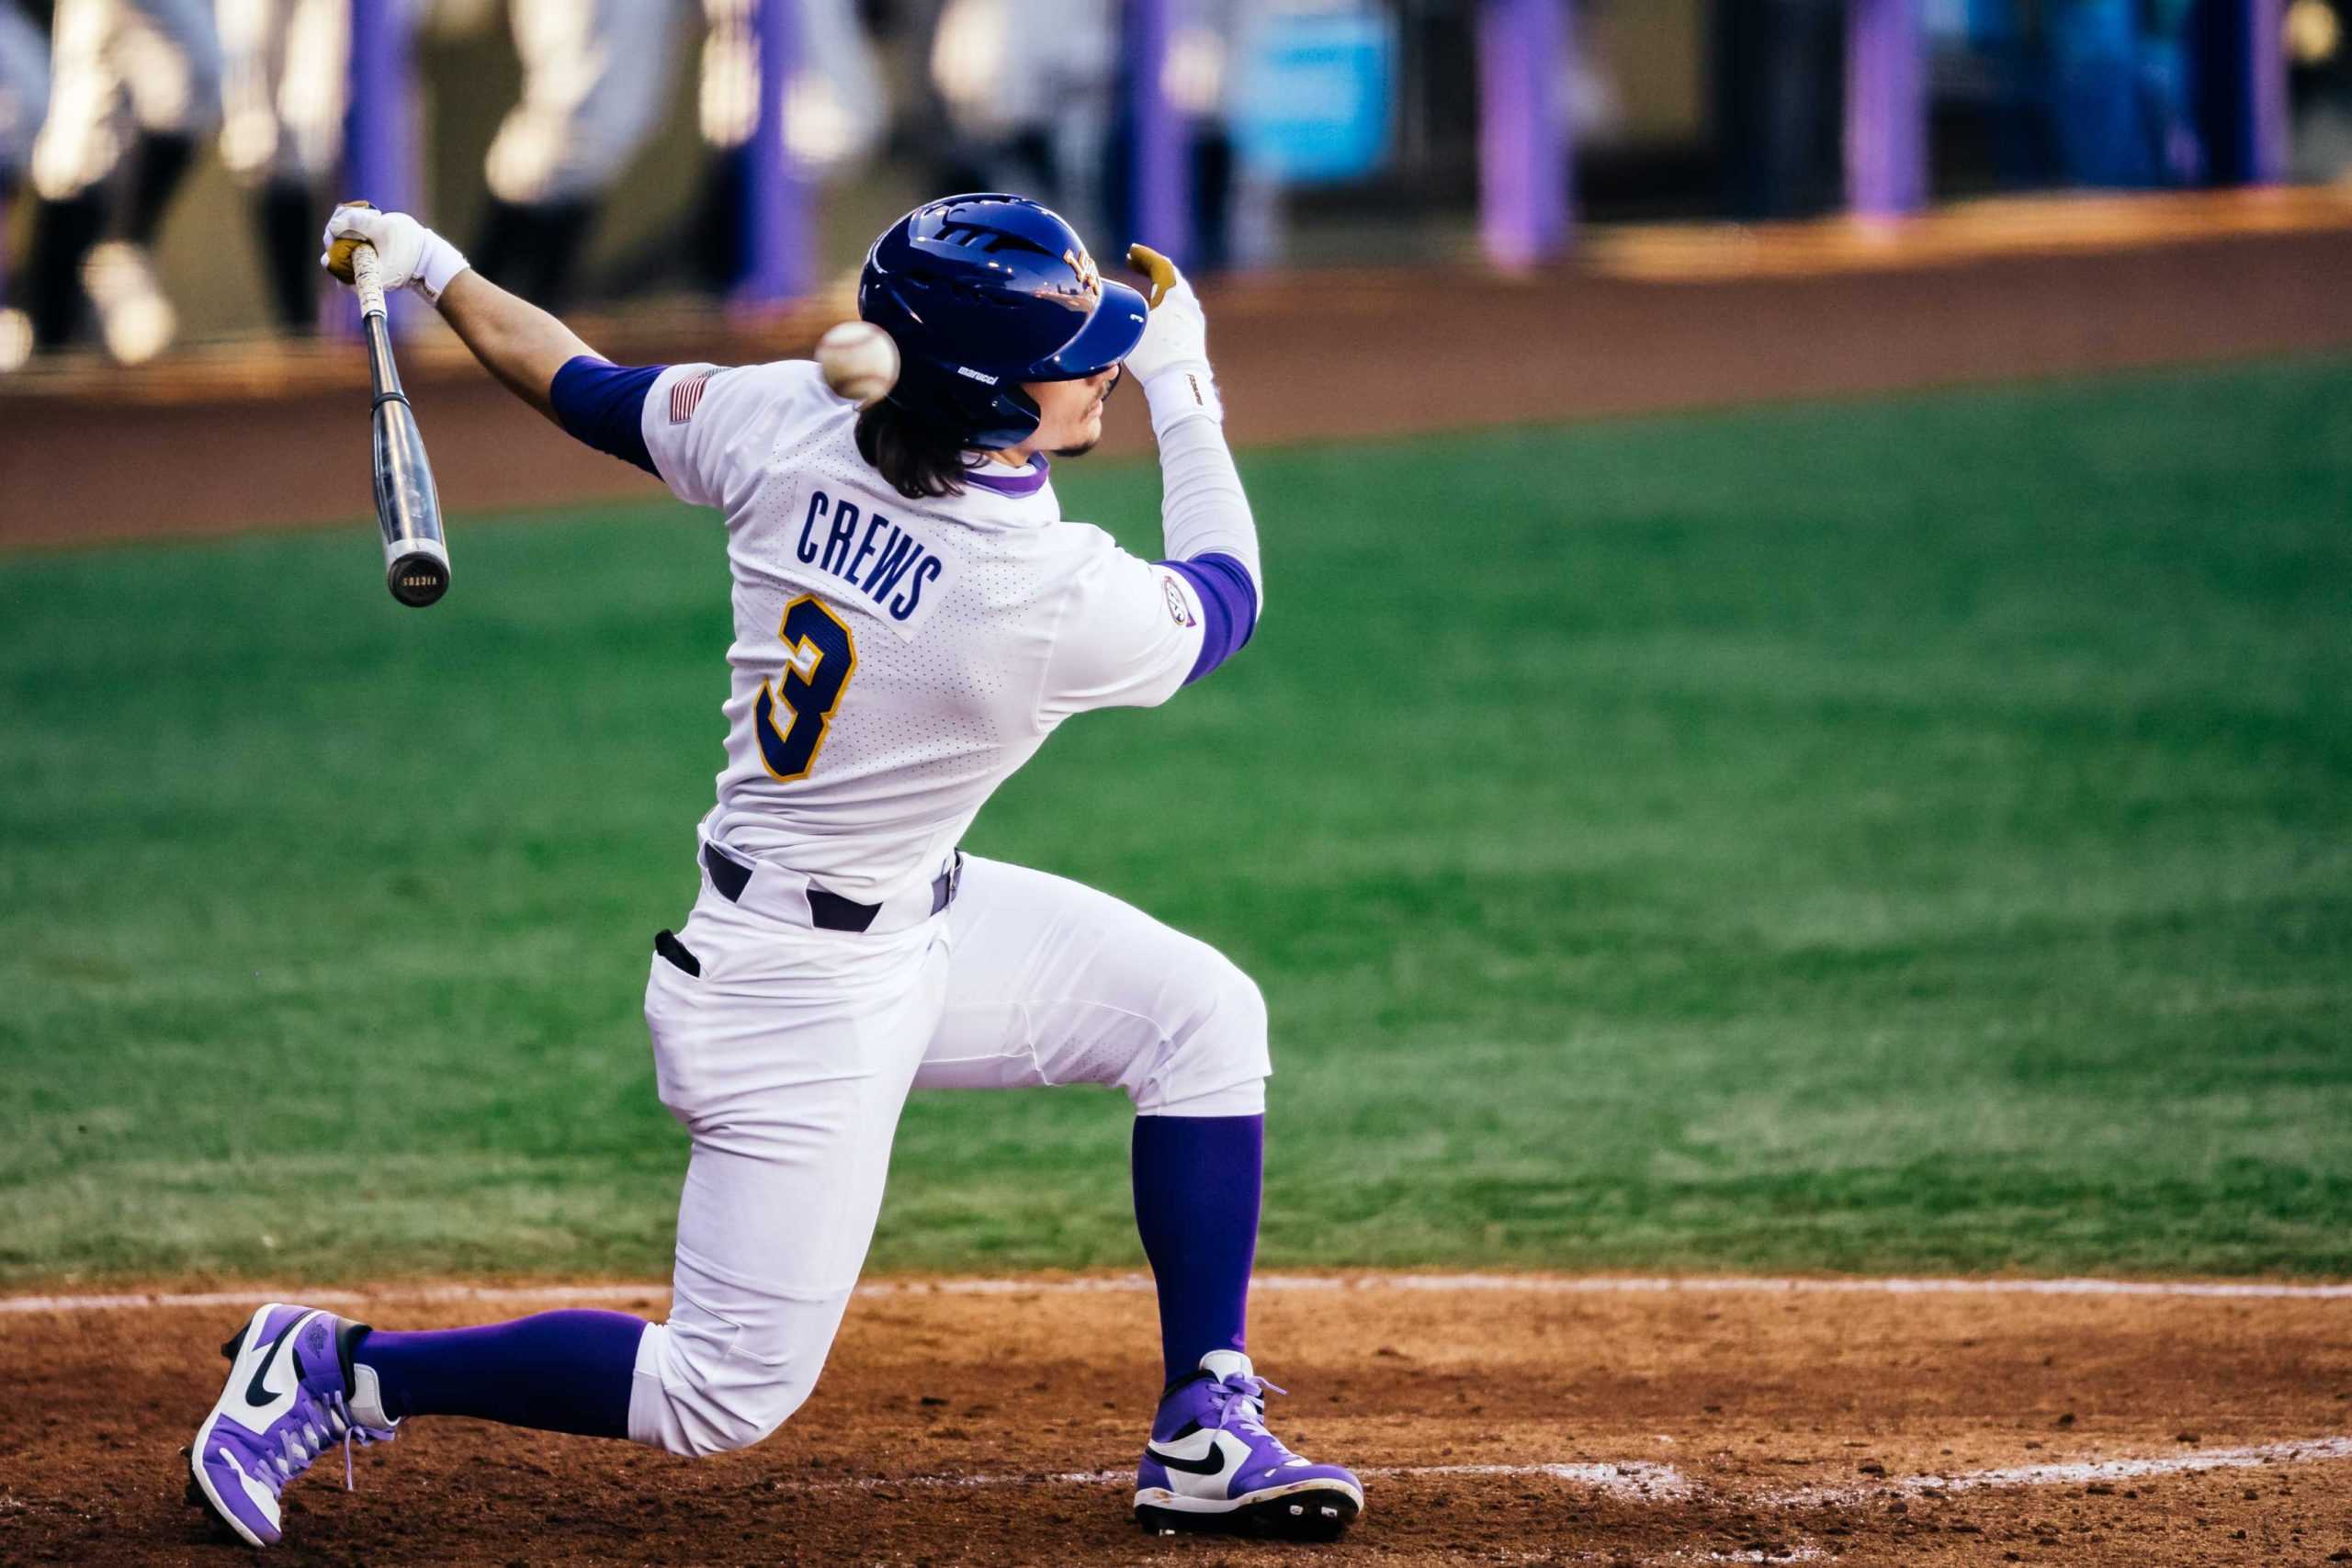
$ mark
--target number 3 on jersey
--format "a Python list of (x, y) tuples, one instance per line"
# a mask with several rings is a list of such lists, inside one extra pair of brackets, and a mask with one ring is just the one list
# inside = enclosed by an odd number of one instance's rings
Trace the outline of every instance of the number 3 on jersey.
[[(780, 782), (794, 782), (808, 775), (857, 662), (850, 627), (814, 596), (803, 595), (786, 605), (779, 634), (790, 660), (776, 681), (763, 684), (755, 703), (754, 728), (766, 770)], [(788, 713), (788, 722), (780, 722), (779, 705)]]

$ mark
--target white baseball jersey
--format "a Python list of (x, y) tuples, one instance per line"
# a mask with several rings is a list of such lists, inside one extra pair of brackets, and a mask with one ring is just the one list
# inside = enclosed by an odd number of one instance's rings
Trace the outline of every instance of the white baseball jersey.
[(878, 904), (922, 886), (944, 869), (978, 808), (1067, 716), (1094, 707), (1159, 705), (1182, 685), (1203, 650), (1203, 605), (1185, 576), (1127, 553), (1099, 527), (1063, 521), (1043, 458), (1025, 470), (984, 464), (960, 496), (909, 501), (886, 483), (855, 447), (855, 408), (831, 393), (813, 361), (785, 361), (748, 367), (672, 366), (653, 384), (640, 412), (645, 445), (662, 478), (681, 500), (725, 511), (734, 617), (727, 757), (706, 835), (741, 855), (785, 867), (846, 898)]

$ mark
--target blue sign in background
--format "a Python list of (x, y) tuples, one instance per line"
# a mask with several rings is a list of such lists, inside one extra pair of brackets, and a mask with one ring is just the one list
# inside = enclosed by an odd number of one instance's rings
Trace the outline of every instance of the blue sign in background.
[(1256, 170), (1288, 183), (1332, 183), (1362, 177), (1380, 168), (1389, 152), (1394, 37), (1386, 17), (1368, 9), (1268, 17), (1256, 28), (1245, 59), (1233, 130), (1240, 155)]

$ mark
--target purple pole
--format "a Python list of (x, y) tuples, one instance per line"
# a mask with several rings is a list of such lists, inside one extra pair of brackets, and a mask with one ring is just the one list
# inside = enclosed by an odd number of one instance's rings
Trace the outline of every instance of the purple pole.
[(1849, 10), (1845, 155), (1849, 205), (1858, 215), (1883, 218), (1917, 211), (1926, 204), (1928, 185), (1926, 150), (1927, 101), (1924, 79), (1924, 45), (1915, 0), (1850, 0)]
[[(403, 0), (353, 0), (345, 162), (346, 189), (338, 199), (365, 199), (381, 209), (413, 211), (420, 190), (417, 170), (417, 129), (408, 4)], [(340, 291), (329, 300), (326, 323), (331, 330), (356, 335), (358, 319), (356, 301)], [(391, 325), (400, 327), (413, 304), (404, 292), (389, 301)]]
[(2283, 0), (2246, 0), (2248, 135), (2246, 176), (2250, 184), (2275, 184), (2286, 179), (2290, 158), (2290, 121), (2288, 103), (2288, 68), (2284, 40)]
[(1184, 116), (1165, 96), (1165, 74), (1172, 30), (1171, 0), (1130, 0), (1125, 35), (1132, 95), (1133, 127), (1131, 169), (1136, 241), (1148, 244), (1181, 265), (1190, 260), (1191, 203), (1188, 176), (1191, 129)]
[(756, 308), (776, 305), (808, 294), (814, 279), (808, 185), (786, 143), (785, 109), (798, 55), (797, 6), (793, 0), (758, 0), (756, 17), (759, 72), (759, 100), (755, 130), (749, 148), (748, 209), (742, 230), (745, 246), (735, 297), (737, 303)]
[(1560, 254), (1568, 242), (1572, 160), (1560, 85), (1571, 35), (1565, 0), (1483, 0), (1476, 21), (1481, 121), (1479, 144), (1482, 240), (1489, 263), (1503, 270), (1524, 270)]
[(2290, 127), (2287, 96), (2288, 64), (2283, 37), (2283, 0), (2212, 0), (2197, 13), (2199, 24), (2191, 39), (2199, 71), (2199, 118), (2205, 147), (2208, 178), (2221, 186), (2275, 183), (2286, 178), (2290, 159)]

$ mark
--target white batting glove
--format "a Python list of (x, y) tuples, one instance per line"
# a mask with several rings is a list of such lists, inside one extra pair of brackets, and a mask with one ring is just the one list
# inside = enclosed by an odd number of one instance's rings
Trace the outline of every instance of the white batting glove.
[(1221, 422), (1223, 412), (1207, 357), (1205, 316), (1191, 286), (1170, 260), (1139, 243), (1128, 249), (1129, 266), (1150, 278), (1149, 310), (1143, 336), (1124, 364), (1147, 394), (1156, 433), (1180, 418), (1200, 413)]
[(387, 292), (408, 287), (435, 304), (452, 279), (469, 267), (467, 259), (454, 245), (407, 214), (380, 211), (363, 202), (338, 205), (324, 229), (321, 265), (342, 283), (352, 284), (351, 251), (364, 243), (376, 252), (379, 276)]

